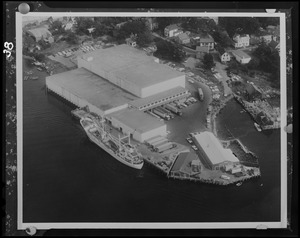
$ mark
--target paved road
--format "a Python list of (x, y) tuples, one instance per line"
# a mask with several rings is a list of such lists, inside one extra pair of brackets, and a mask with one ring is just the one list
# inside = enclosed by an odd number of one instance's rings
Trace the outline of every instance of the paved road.
[(224, 94), (230, 95), (232, 92), (231, 88), (228, 85), (226, 81), (230, 79), (227, 75), (227, 73), (225, 69), (226, 69), (226, 65), (219, 63), (221, 62), (215, 61), (215, 68), (218, 73), (223, 77), (219, 79), (223, 84), (224, 88)]

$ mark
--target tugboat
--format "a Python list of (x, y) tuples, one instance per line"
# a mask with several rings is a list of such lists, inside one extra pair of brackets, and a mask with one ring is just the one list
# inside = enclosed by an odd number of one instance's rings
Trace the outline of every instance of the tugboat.
[[(99, 119), (94, 117), (92, 116), (86, 116), (81, 119), (80, 122), (81, 125), (85, 131), (89, 139), (116, 159), (120, 162), (132, 168), (138, 169), (142, 169), (144, 163), (143, 158), (141, 154), (137, 152), (136, 147), (130, 144), (130, 139), (129, 143), (122, 141), (125, 137), (123, 138), (117, 138), (105, 130), (105, 126), (104, 125), (105, 121), (103, 118)], [(128, 135), (126, 138), (130, 138)]]
[(259, 125), (256, 123), (254, 123), (254, 125), (257, 130), (257, 131), (261, 132), (262, 130), (260, 126), (261, 125)]

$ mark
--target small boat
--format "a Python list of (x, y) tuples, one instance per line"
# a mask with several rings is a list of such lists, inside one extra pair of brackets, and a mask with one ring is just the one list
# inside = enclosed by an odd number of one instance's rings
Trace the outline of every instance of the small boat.
[(264, 184), (260, 184), (261, 188), (263, 185)]
[(242, 182), (240, 182), (235, 185), (237, 186), (241, 186), (242, 184)]
[(261, 125), (259, 125), (256, 123), (254, 123), (254, 125), (257, 130), (257, 131), (261, 132), (262, 130), (260, 126)]

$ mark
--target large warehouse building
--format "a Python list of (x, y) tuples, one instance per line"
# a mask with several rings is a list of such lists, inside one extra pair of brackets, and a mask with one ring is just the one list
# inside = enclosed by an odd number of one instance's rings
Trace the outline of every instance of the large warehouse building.
[(53, 75), (46, 78), (46, 84), (49, 89), (79, 107), (88, 106), (91, 111), (103, 116), (108, 114), (128, 107), (128, 103), (133, 100), (137, 99), (137, 97), (121, 89), (103, 78), (98, 76), (83, 68), (79, 68), (77, 69)]
[(214, 135), (213, 133), (206, 131), (205, 132), (198, 134), (194, 135), (193, 138), (195, 143), (199, 150), (197, 151), (200, 153), (202, 161), (206, 166), (207, 167), (211, 169), (216, 170), (220, 169), (221, 167), (225, 167), (225, 165), (232, 164), (232, 165), (239, 164), (239, 162), (238, 158), (234, 155), (230, 149), (225, 149), (222, 145)]
[(133, 138), (141, 142), (157, 135), (166, 135), (166, 125), (155, 118), (143, 112), (144, 111), (172, 101), (183, 99), (190, 95), (189, 91), (185, 89), (185, 75), (164, 65), (155, 62), (155, 58), (148, 56), (143, 52), (127, 45), (121, 45), (113, 47), (99, 50), (78, 57), (78, 69), (53, 75), (46, 78), (46, 88), (62, 97), (79, 107), (88, 106), (90, 111), (104, 117), (115, 127), (127, 134), (131, 134)]
[(143, 98), (177, 87), (185, 88), (185, 74), (172, 69), (164, 65), (155, 62), (155, 58), (148, 56), (142, 51), (126, 45), (119, 45), (119, 46), (96, 50), (90, 53), (78, 57), (78, 68), (83, 67), (96, 74), (106, 79), (114, 84), (138, 97)]

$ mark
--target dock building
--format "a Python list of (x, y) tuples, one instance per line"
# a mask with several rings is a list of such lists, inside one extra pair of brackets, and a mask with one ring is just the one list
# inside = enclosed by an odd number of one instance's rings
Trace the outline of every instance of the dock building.
[(200, 158), (205, 166), (213, 170), (219, 170), (220, 168), (224, 168), (230, 164), (235, 165), (239, 164), (239, 162), (238, 158), (234, 155), (230, 149), (225, 149), (220, 142), (214, 135), (213, 133), (206, 131), (195, 135), (193, 135), (193, 139), (195, 143), (195, 145), (199, 148), (198, 153), (200, 154)]
[(83, 107), (88, 106), (90, 111), (98, 114), (103, 117), (114, 127), (126, 134), (130, 134), (133, 139), (142, 142), (156, 136), (165, 136), (167, 129), (165, 123), (150, 115), (142, 112), (176, 100), (182, 100), (190, 95), (189, 91), (185, 87), (185, 74), (158, 63), (155, 57), (148, 56), (142, 51), (124, 44), (104, 49), (97, 50), (77, 57), (78, 68), (74, 70), (53, 75), (46, 77), (46, 85), (48, 90), (52, 91), (62, 97), (79, 107)]

